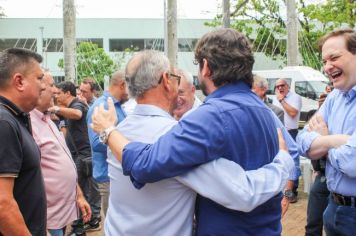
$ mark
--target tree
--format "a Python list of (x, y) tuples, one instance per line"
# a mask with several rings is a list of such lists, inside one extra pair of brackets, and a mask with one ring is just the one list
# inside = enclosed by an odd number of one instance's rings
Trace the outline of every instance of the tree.
[(6, 15), (4, 11), (4, 8), (0, 6), (0, 18), (6, 17)]
[[(286, 60), (285, 56), (286, 52), (286, 32), (284, 12), (285, 12), (285, 6), (283, 1), (279, 0), (236, 0), (231, 4), (233, 10), (231, 14), (232, 22), (231, 27), (242, 32), (253, 41), (255, 51), (264, 53), (274, 59), (281, 59)], [(327, 0), (322, 4), (315, 3), (306, 5), (305, 0), (297, 0), (298, 15), (301, 28), (299, 32), (299, 36), (300, 54), (302, 55), (303, 65), (307, 65), (317, 69), (321, 67), (317, 44), (318, 39), (327, 32), (342, 25), (344, 26), (355, 27), (356, 17), (356, 2), (353, 0)], [(206, 25), (215, 26), (222, 24), (222, 16), (218, 14), (212, 23)]]
[(63, 44), (64, 66), (64, 71), (65, 79), (75, 83), (75, 62), (76, 54), (75, 56), (76, 38), (76, 9), (74, 4), (74, 0), (63, 0)]
[[(98, 45), (90, 42), (80, 42), (76, 49), (76, 57), (77, 61), (76, 63), (77, 81), (79, 84), (81, 80), (86, 77), (93, 77), (100, 85), (104, 80), (104, 76), (109, 76), (118, 68), (118, 64), (115, 64), (113, 60), (105, 52), (103, 48), (99, 48)], [(65, 67), (64, 66), (64, 60), (60, 59), (57, 65), (61, 68)]]

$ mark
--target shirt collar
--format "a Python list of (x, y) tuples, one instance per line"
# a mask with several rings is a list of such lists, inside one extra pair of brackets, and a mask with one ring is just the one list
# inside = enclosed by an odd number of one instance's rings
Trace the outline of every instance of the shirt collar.
[(160, 116), (169, 118), (174, 119), (169, 113), (158, 107), (154, 105), (142, 104), (137, 104), (133, 112), (133, 115), (137, 115), (152, 116)]
[(227, 84), (220, 87), (212, 93), (206, 97), (205, 102), (213, 98), (218, 98), (222, 97), (227, 94), (242, 91), (247, 91), (251, 92), (251, 89), (245, 82), (241, 81), (240, 82), (232, 83)]
[(343, 95), (349, 103), (351, 101), (356, 97), (356, 85), (354, 86), (353, 87), (353, 88), (348, 91), (343, 93)]
[(16, 116), (26, 116), (29, 114), (24, 112), (19, 108), (19, 107), (12, 102), (6, 98), (2, 96), (0, 96), (0, 104), (2, 105), (13, 114)]
[(23, 111), (16, 105), (12, 102), (6, 98), (2, 96), (0, 96), (0, 105), (1, 105), (16, 117), (17, 117), (17, 119), (24, 123), (30, 133), (32, 133), (32, 129), (30, 119), (29, 113), (27, 113)]
[(108, 90), (105, 90), (103, 93), (103, 95), (107, 98), (111, 97), (114, 103), (114, 104), (119, 103), (121, 105), (120, 101), (117, 99), (112, 95), (110, 93)]
[(45, 122), (47, 122), (50, 118), (50, 114), (51, 113), (47, 112), (44, 113), (36, 109), (35, 109), (30, 112), (31, 116), (32, 117), (36, 117), (36, 118), (41, 120)]

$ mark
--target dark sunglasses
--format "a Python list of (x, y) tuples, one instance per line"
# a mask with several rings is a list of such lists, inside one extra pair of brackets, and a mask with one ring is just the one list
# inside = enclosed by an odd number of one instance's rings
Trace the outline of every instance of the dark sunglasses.
[(284, 84), (275, 86), (277, 88), (281, 87), (282, 88), (286, 86), (287, 85)]

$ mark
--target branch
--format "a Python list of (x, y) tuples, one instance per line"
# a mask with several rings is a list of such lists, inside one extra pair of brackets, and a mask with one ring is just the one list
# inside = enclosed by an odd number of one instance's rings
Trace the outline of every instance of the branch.
[[(308, 19), (304, 13), (303, 12), (303, 16), (305, 23), (300, 20), (298, 16), (298, 21), (299, 21), (303, 29), (307, 30), (305, 31), (309, 33), (310, 32), (310, 28)], [(304, 0), (300, 0), (301, 5), (302, 3), (302, 8), (305, 9), (306, 7)]]
[(243, 1), (240, 5), (237, 5), (235, 9), (230, 15), (230, 16), (234, 16), (241, 8), (247, 4), (249, 0), (247, 0)]

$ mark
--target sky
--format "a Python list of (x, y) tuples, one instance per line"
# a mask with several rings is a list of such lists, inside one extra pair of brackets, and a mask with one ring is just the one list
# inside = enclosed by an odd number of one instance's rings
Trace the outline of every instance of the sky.
[[(163, 18), (164, 0), (74, 0), (77, 7), (77, 18)], [(4, 10), (7, 17), (12, 18), (58, 18), (62, 17), (62, 0), (0, 0), (0, 5)], [(219, 6), (222, 0), (177, 0), (178, 11), (178, 18), (200, 18), (204, 19), (213, 18), (216, 14), (221, 12), (221, 8)]]

